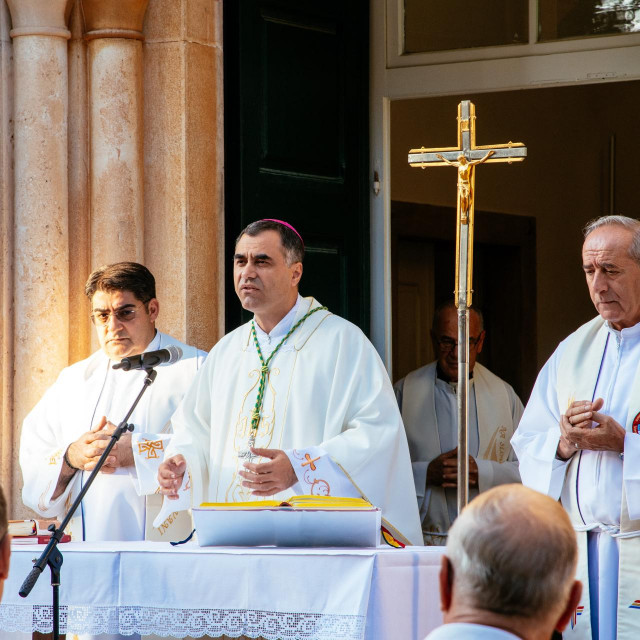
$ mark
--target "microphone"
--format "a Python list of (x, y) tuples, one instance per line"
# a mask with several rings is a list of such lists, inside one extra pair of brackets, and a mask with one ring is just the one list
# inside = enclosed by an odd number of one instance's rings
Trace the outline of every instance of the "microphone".
[(174, 345), (170, 345), (162, 349), (123, 358), (119, 363), (112, 365), (112, 369), (120, 369), (127, 371), (134, 369), (148, 369), (165, 364), (170, 365), (180, 360), (183, 355), (182, 349)]

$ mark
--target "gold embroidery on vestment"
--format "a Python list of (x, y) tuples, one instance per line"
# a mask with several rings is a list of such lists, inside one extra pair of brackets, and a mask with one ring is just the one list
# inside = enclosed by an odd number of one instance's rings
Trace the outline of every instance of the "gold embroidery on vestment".
[(507, 448), (505, 443), (507, 435), (507, 428), (501, 424), (495, 431), (482, 457), (482, 459), (495, 461), (499, 463), (505, 462), (507, 453)]
[(146, 452), (146, 459), (159, 459), (158, 451), (164, 451), (163, 440), (151, 441), (143, 438), (143, 442), (138, 442), (138, 453), (141, 455)]
[[(257, 496), (253, 496), (250, 489), (242, 486), (243, 479), (237, 472), (243, 468), (243, 460), (236, 455), (246, 448), (246, 442), (250, 431), (251, 419), (255, 397), (254, 390), (257, 395), (257, 386), (260, 375), (260, 367), (249, 371), (248, 377), (257, 379), (243, 396), (240, 410), (237, 417), (234, 432), (233, 449), (236, 454), (235, 461), (236, 468), (225, 493), (225, 501), (231, 502), (255, 500)], [(256, 446), (262, 448), (270, 448), (276, 423), (275, 406), (277, 393), (271, 382), (273, 376), (280, 376), (280, 368), (273, 367), (267, 375), (266, 383), (268, 392), (266, 396), (268, 408), (264, 404), (256, 432)], [(247, 406), (251, 406), (251, 410), (247, 410)], [(252, 396), (251, 401), (247, 399)]]

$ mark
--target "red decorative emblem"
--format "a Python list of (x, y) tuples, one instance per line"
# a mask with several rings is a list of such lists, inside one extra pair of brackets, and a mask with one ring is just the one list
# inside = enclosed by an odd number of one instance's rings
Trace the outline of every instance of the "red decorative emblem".
[(636, 434), (640, 433), (639, 432), (640, 418), (640, 411), (635, 417), (632, 424), (632, 432)]
[(571, 621), (571, 629), (574, 629), (577, 624), (578, 620), (578, 617), (582, 615), (584, 611), (584, 605), (583, 607), (582, 605), (577, 607), (572, 616)]

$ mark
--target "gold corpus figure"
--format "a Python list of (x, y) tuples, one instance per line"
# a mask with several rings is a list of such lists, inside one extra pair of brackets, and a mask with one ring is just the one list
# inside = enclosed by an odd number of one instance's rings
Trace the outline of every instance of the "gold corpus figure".
[(483, 163), (496, 152), (491, 149), (483, 158), (473, 161), (468, 161), (465, 155), (459, 154), (457, 163), (448, 160), (440, 154), (435, 155), (447, 164), (458, 168), (458, 197), (460, 205), (461, 222), (466, 222), (471, 201), (473, 196), (472, 191), (472, 172), (475, 165)]

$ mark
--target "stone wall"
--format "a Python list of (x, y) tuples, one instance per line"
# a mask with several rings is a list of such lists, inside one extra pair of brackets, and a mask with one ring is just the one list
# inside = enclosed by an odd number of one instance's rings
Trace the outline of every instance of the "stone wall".
[(61, 368), (88, 355), (94, 347), (83, 285), (90, 270), (102, 264), (127, 259), (145, 262), (156, 276), (161, 310), (158, 327), (201, 348), (209, 349), (223, 332), (223, 239), (222, 0), (6, 0), (0, 0), (0, 304), (3, 313), (0, 331), (0, 480), (9, 500), (11, 517), (27, 516), (20, 499), (21, 475), (17, 464), (20, 422), (58, 375)]

